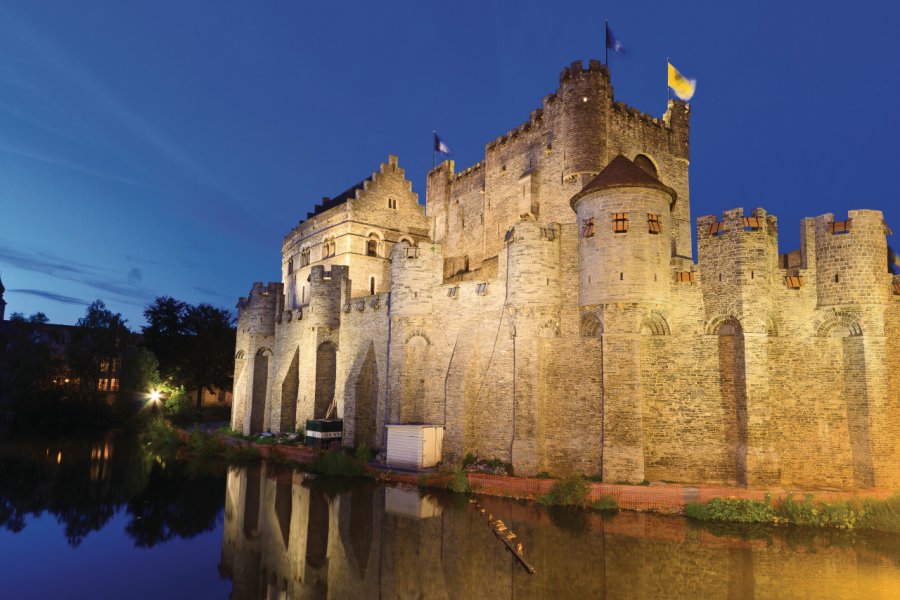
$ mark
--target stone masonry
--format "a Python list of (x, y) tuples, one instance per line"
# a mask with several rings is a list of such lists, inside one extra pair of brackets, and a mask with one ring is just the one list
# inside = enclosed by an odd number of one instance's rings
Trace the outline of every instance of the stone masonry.
[(307, 419), (323, 417), (334, 400), (344, 423), (344, 444), (383, 448), (387, 423), (429, 423), (445, 426), (444, 459), (452, 462), (468, 453), (511, 462), (517, 473), (598, 474), (608, 482), (666, 481), (841, 488), (900, 487), (900, 279), (887, 269), (886, 226), (879, 210), (857, 210), (838, 218), (827, 214), (801, 222), (801, 249), (779, 254), (777, 218), (763, 210), (734, 209), (697, 219), (698, 261), (693, 262), (689, 190), (689, 105), (673, 99), (660, 119), (615, 102), (607, 68), (592, 60), (586, 68), (579, 61), (561, 71), (560, 85), (523, 124), (486, 145), (484, 160), (458, 173), (448, 160), (428, 172), (424, 210), (394, 155), (368, 178), (334, 198), (326, 198), (282, 240), (282, 282), (253, 285), (248, 297), (240, 298), (232, 427), (247, 433), (301, 429)]

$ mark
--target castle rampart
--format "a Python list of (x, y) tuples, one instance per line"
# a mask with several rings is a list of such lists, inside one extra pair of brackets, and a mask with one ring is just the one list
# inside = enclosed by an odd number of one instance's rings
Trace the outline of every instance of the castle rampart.
[(595, 473), (607, 481), (671, 481), (842, 488), (900, 485), (900, 447), (896, 441), (900, 415), (900, 279), (887, 271), (886, 227), (879, 211), (851, 211), (844, 222), (825, 215), (801, 222), (800, 249), (779, 254), (777, 218), (764, 209), (735, 208), (697, 219), (698, 263), (692, 260), (688, 171), (689, 108), (672, 100), (663, 118), (654, 118), (614, 101), (607, 69), (595, 61), (565, 68), (559, 87), (525, 123), (485, 145), (485, 159), (457, 174), (453, 161), (445, 161), (427, 174), (427, 217), (393, 156), (373, 175), (336, 198), (326, 200), (283, 240), (283, 284), (254, 284), (249, 297), (240, 301), (233, 426), (246, 431), (294, 429), (334, 405), (345, 421), (345, 444), (383, 448), (386, 424), (424, 422), (445, 426), (444, 459), (452, 462), (470, 453), (511, 462), (518, 473)]

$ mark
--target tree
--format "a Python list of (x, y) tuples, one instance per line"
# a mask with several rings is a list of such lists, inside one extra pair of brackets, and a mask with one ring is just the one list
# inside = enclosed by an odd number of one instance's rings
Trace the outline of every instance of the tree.
[(230, 311), (204, 303), (195, 306), (167, 296), (157, 298), (144, 312), (149, 325), (143, 328), (145, 343), (158, 358), (160, 375), (175, 384), (196, 391), (196, 404), (200, 406), (203, 390), (227, 389), (231, 388), (234, 365), (233, 355), (236, 335)]
[(186, 334), (183, 321), (187, 306), (185, 303), (167, 296), (156, 297), (153, 303), (143, 311), (149, 325), (142, 328), (145, 344), (157, 357), (160, 376), (165, 380), (179, 383), (182, 379), (181, 370), (182, 365), (181, 360), (187, 350), (184, 346)]
[(86, 308), (85, 316), (77, 321), (78, 329), (73, 332), (72, 339), (68, 347), (68, 365), (79, 382), (78, 389), (80, 396), (85, 397), (93, 396), (98, 389), (98, 383), (102, 371), (112, 372), (118, 370), (113, 367), (129, 349), (132, 342), (132, 337), (121, 314), (110, 311), (102, 300), (97, 300)]
[(13, 402), (21, 409), (30, 407), (38, 399), (57, 395), (58, 389), (54, 384), (54, 375), (60, 371), (60, 360), (47, 337), (38, 333), (28, 325), (24, 317), (19, 313), (20, 318), (11, 319), (10, 327), (5, 341), (6, 345), (1, 376)]
[(36, 312), (29, 317), (28, 322), (35, 324), (45, 324), (49, 322), (49, 318), (42, 312)]
[(122, 357), (122, 368), (120, 374), (120, 389), (134, 392), (146, 392), (158, 387), (161, 382), (157, 357), (148, 349), (144, 347), (136, 347)]

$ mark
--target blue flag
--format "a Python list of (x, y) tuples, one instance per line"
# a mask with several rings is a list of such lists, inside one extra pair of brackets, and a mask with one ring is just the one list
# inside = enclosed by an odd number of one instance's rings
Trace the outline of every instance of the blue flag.
[(606, 48), (612, 50), (617, 53), (621, 53), (624, 51), (624, 47), (620, 40), (617, 39), (608, 24), (607, 22), (605, 25), (606, 44)]
[(433, 131), (434, 141), (433, 151), (446, 155), (452, 154), (450, 147)]

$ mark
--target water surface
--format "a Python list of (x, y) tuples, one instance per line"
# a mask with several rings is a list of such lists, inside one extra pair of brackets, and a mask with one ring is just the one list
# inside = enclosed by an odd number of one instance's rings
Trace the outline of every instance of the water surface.
[(551, 509), (507, 499), (481, 498), (482, 504), (514, 530), (537, 574), (528, 574), (491, 532), (484, 518), (461, 496), (341, 479), (308, 479), (302, 472), (263, 463), (237, 467), (161, 460), (142, 450), (133, 433), (122, 432), (94, 440), (61, 442), (17, 441), (0, 445), (0, 589), (7, 598), (229, 598), (240, 599), (335, 598), (900, 598), (900, 541), (899, 536), (768, 527), (740, 528), (698, 526), (682, 518), (624, 512), (612, 516), (575, 510)]

